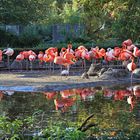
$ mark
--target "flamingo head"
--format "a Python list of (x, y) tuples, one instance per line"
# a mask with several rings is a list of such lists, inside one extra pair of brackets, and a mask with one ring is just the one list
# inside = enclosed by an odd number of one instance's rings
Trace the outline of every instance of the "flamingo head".
[(8, 49), (4, 49), (2, 52), (7, 55), (10, 56), (12, 56), (14, 54), (14, 50), (11, 48), (6, 48)]

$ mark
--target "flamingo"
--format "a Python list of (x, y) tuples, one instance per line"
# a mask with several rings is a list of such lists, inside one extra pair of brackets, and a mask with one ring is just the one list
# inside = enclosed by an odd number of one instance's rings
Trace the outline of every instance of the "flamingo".
[(105, 49), (101, 48), (100, 50), (98, 46), (94, 47), (96, 48), (91, 48), (90, 52), (89, 50), (90, 57), (93, 59), (91, 60), (95, 59), (95, 64), (96, 62), (96, 60), (100, 59), (104, 56), (106, 52)]
[(140, 97), (140, 86), (138, 85), (136, 86), (134, 86), (133, 89), (134, 95), (137, 97), (135, 98)]
[(89, 59), (90, 55), (88, 52), (88, 48), (87, 50), (85, 46), (80, 46), (76, 49), (75, 50), (75, 57), (79, 59), (80, 58), (82, 58), (82, 68), (85, 69), (86, 69), (86, 60), (84, 59), (88, 59), (89, 61), (90, 57)]
[(16, 61), (20, 61), (24, 60), (24, 57), (23, 52), (20, 52), (20, 54), (16, 56)]
[(38, 58), (40, 62), (39, 61), (39, 65), (40, 67), (40, 63), (41, 65), (42, 63), (44, 59), (43, 60), (44, 54), (42, 51), (40, 51), (37, 57), (38, 57)]
[(130, 108), (131, 112), (134, 108), (135, 103), (134, 100), (133, 96), (129, 96), (127, 99), (127, 103), (131, 105), (131, 110)]
[(58, 54), (58, 49), (54, 47), (52, 47), (48, 48), (45, 52), (44, 61), (47, 62), (51, 63), (50, 64), (50, 73), (51, 71), (51, 65), (53, 64), (53, 73), (54, 71), (54, 63), (53, 62), (55, 57), (55, 53), (57, 52)]
[(132, 44), (132, 40), (130, 39), (126, 39), (128, 40), (123, 41), (122, 46), (125, 47), (133, 45)]
[(64, 59), (66, 59), (68, 64), (67, 65), (67, 71), (69, 71), (70, 67), (70, 65), (74, 64), (76, 61), (76, 59), (73, 53), (70, 52), (70, 48), (69, 47), (64, 55)]
[(61, 76), (68, 76), (69, 74), (69, 70), (62, 70), (61, 72)]
[(0, 61), (2, 61), (2, 51), (0, 49)]
[[(48, 54), (44, 54), (43, 58), (44, 62), (49, 62), (50, 64), (50, 73), (51, 71), (51, 64), (54, 60), (54, 55)], [(53, 66), (53, 72), (54, 70), (54, 64)]]
[(26, 62), (26, 70), (28, 70), (28, 61), (30, 53), (30, 51), (23, 51), (24, 58)]
[(31, 54), (30, 56), (29, 54), (29, 59), (31, 66), (31, 72), (33, 67), (32, 64), (32, 63), (36, 58), (37, 57), (33, 54)]
[(22, 62), (20, 61), (24, 60), (24, 57), (23, 52), (20, 52), (20, 54), (16, 56), (16, 61), (20, 63), (21, 67), (21, 71), (22, 69)]
[(131, 57), (131, 61), (132, 59), (131, 64), (130, 62), (127, 66), (128, 69), (131, 73), (131, 86), (132, 84), (133, 72), (136, 68), (137, 67), (135, 63), (134, 62), (134, 57)]
[[(114, 54), (114, 50), (110, 48), (108, 48), (106, 54), (104, 56), (105, 61), (109, 62), (115, 60), (116, 60), (116, 58)], [(108, 62), (108, 64), (109, 64), (109, 63)]]
[(137, 57), (138, 58), (138, 62), (139, 64), (140, 53), (140, 49), (139, 49), (135, 46), (134, 45), (134, 49), (133, 53), (134, 57)]
[(125, 48), (122, 48), (122, 49), (119, 55), (118, 60), (125, 61), (129, 60), (133, 55), (133, 53)]
[(11, 48), (6, 48), (8, 49), (4, 49), (3, 52), (3, 53), (7, 55), (8, 70), (9, 69), (10, 71), (10, 55), (11, 57), (14, 53), (14, 50)]
[(56, 52), (54, 60), (55, 65), (56, 64), (62, 65), (66, 67), (67, 67), (67, 71), (69, 71), (69, 67), (70, 65), (76, 63), (72, 60), (75, 60), (75, 56), (74, 55), (70, 53), (67, 53), (63, 56), (65, 57), (59, 56), (58, 57), (58, 52)]
[(31, 68), (32, 71), (32, 63), (36, 58), (37, 56), (35, 52), (31, 50), (29, 50), (28, 53), (28, 58), (30, 62)]

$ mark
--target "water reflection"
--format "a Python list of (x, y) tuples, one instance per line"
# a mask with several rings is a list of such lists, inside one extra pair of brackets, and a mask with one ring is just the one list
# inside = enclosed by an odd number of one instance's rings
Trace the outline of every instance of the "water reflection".
[[(66, 90), (54, 92), (43, 92), (43, 94), (33, 93), (22, 93), (11, 91), (0, 91), (0, 101), (2, 101), (2, 100), (7, 104), (3, 105), (5, 106), (10, 103), (12, 109), (12, 105), (17, 107), (26, 112), (29, 108), (29, 111), (32, 107), (36, 110), (39, 106), (40, 109), (42, 109), (47, 106), (48, 109), (53, 110), (55, 109), (57, 111), (67, 112), (70, 107), (75, 106), (82, 101), (85, 102), (89, 101), (90, 102), (94, 100), (96, 95), (97, 97), (98, 95), (102, 96), (105, 100), (107, 99), (117, 101), (124, 101), (127, 103), (126, 104), (130, 105), (130, 110), (131, 112), (138, 103), (140, 96), (140, 85), (136, 85), (132, 87), (125, 87), (124, 89), (120, 89), (116, 90), (110, 89), (105, 87), (101, 88), (92, 87), (90, 88), (82, 88)], [(15, 112), (20, 111), (15, 109)], [(76, 108), (75, 111), (77, 110)], [(48, 104), (49, 102), (49, 106)]]

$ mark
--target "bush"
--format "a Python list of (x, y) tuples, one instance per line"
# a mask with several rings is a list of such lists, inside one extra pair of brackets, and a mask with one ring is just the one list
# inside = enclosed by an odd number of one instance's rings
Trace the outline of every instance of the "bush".
[(39, 34), (36, 26), (29, 26), (25, 27), (23, 32), (22, 33), (19, 37), (21, 47), (22, 46), (29, 46), (27, 45), (31, 46), (39, 44), (41, 42), (41, 38), (40, 34)]
[(50, 27), (41, 25), (27, 25), (29, 26), (25, 27), (23, 31), (19, 37), (20, 43), (19, 45), (22, 46), (35, 46), (42, 42), (46, 42), (52, 40), (51, 32), (52, 32)]
[(18, 41), (18, 37), (15, 35), (11, 33), (5, 31), (1, 29), (0, 30), (0, 46), (5, 47), (6, 47), (8, 43), (10, 46), (14, 46), (14, 43), (15, 45)]

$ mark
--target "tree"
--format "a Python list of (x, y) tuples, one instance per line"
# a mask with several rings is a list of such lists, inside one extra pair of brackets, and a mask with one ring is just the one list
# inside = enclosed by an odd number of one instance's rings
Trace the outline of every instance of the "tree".
[(44, 17), (44, 16), (47, 12), (50, 1), (51, 0), (9, 0), (1, 0), (0, 11), (0, 18), (1, 24), (28, 24), (33, 22), (37, 22)]

